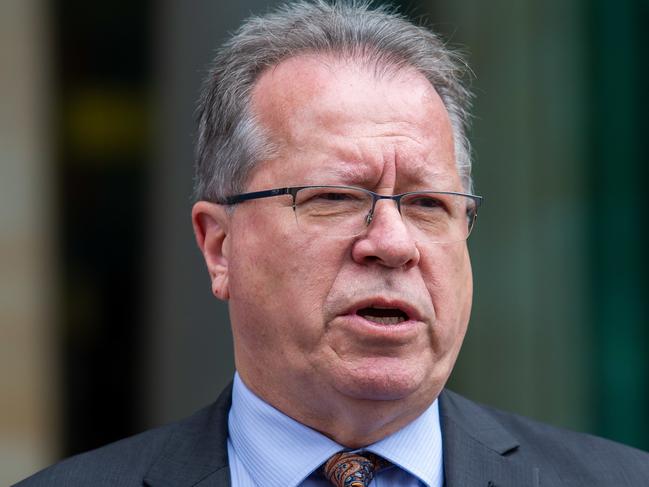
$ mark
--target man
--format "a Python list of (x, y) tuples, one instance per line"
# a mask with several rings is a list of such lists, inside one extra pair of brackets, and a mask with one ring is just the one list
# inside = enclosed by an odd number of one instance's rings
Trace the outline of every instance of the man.
[(197, 242), (204, 257), (215, 296), (229, 302), (237, 371), (233, 384), (214, 405), (188, 419), (69, 460), (38, 474), (21, 485), (174, 486), (506, 486), (637, 486), (649, 484), (649, 455), (600, 439), (559, 430), (475, 404), (444, 389), (466, 331), (472, 300), (471, 268), (466, 243), (481, 200), (471, 192), (469, 147), (464, 134), (469, 96), (461, 82), (462, 66), (434, 35), (386, 11), (361, 4), (295, 3), (265, 17), (249, 19), (218, 54), (204, 88), (200, 109), (196, 201), (192, 215)]

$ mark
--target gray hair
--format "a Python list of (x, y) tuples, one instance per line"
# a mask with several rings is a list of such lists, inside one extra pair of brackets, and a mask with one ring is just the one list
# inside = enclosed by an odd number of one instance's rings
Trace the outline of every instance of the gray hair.
[(436, 35), (423, 27), (415, 25), (387, 6), (371, 7), (371, 1), (357, 0), (308, 1), (300, 0), (283, 6), (267, 15), (249, 18), (218, 51), (203, 86), (198, 109), (198, 132), (196, 148), (195, 199), (217, 201), (226, 196), (243, 192), (250, 172), (255, 165), (273, 154), (273, 146), (268, 135), (251, 110), (251, 95), (256, 81), (264, 70), (298, 54), (328, 54), (394, 68), (413, 67), (428, 79), (444, 103), (453, 129), (457, 169), (466, 192), (472, 190), (470, 145), (466, 134), (469, 126), (471, 95), (464, 83), (468, 69), (459, 55), (448, 49)]

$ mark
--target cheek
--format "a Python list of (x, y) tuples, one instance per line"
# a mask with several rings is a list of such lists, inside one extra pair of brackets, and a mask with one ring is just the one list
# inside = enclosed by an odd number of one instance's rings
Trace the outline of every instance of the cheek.
[(472, 278), (470, 261), (466, 245), (454, 248), (441, 246), (429, 249), (427, 254), (430, 258), (423, 262), (426, 283), (435, 311), (436, 321), (441, 324), (440, 330), (445, 340), (453, 341), (457, 334), (465, 328), (468, 320), (471, 307), (472, 293)]
[(310, 349), (315, 347), (324, 330), (323, 315), (323, 305), (337, 274), (340, 261), (336, 247), (319, 240), (309, 239), (295, 232), (291, 221), (285, 221), (287, 212), (284, 208), (282, 212), (273, 212), (272, 218), (236, 229), (237, 233), (246, 237), (233, 240), (233, 250), (230, 265), (230, 308), (233, 322), (238, 324), (240, 337), (256, 347), (269, 347), (270, 342), (278, 350), (291, 348)]

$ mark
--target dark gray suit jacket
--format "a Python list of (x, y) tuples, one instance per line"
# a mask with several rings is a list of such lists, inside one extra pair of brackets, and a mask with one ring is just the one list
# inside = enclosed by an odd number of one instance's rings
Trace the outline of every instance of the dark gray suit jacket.
[[(558, 429), (474, 403), (446, 389), (440, 396), (440, 416), (443, 439), (444, 468), (447, 487), (644, 487), (649, 486), (649, 454), (599, 438)], [(227, 452), (227, 421), (232, 392), (229, 386), (214, 404), (198, 412), (186, 420), (149, 431), (90, 452), (73, 457), (40, 472), (16, 485), (20, 487), (56, 486), (61, 487), (134, 487), (138, 486), (161, 487), (230, 487), (230, 476)]]

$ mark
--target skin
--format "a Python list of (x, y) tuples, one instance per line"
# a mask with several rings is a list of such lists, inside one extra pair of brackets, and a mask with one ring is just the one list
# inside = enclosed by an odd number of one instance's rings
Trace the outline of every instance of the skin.
[[(430, 244), (403, 222), (393, 202), (379, 201), (373, 221), (364, 234), (348, 239), (317, 237), (298, 231), (289, 195), (247, 202), (228, 213), (221, 205), (203, 201), (193, 207), (193, 222), (197, 240), (205, 259), (215, 296), (229, 301), (237, 370), (248, 387), (271, 405), (347, 447), (358, 448), (375, 442), (413, 421), (435, 400), (450, 375), (468, 325), (472, 295), (472, 275), (466, 243)], [(456, 169), (452, 131), (446, 108), (430, 83), (415, 70), (405, 69), (378, 77), (373, 70), (353, 62), (315, 55), (290, 58), (261, 74), (253, 92), (253, 110), (278, 147), (278, 154), (258, 165), (249, 178), (247, 191), (308, 184), (337, 184), (363, 187), (385, 195), (421, 189), (462, 191), (462, 184)], [(411, 319), (399, 325), (377, 325), (357, 315), (354, 311), (369, 305), (406, 308)]]

